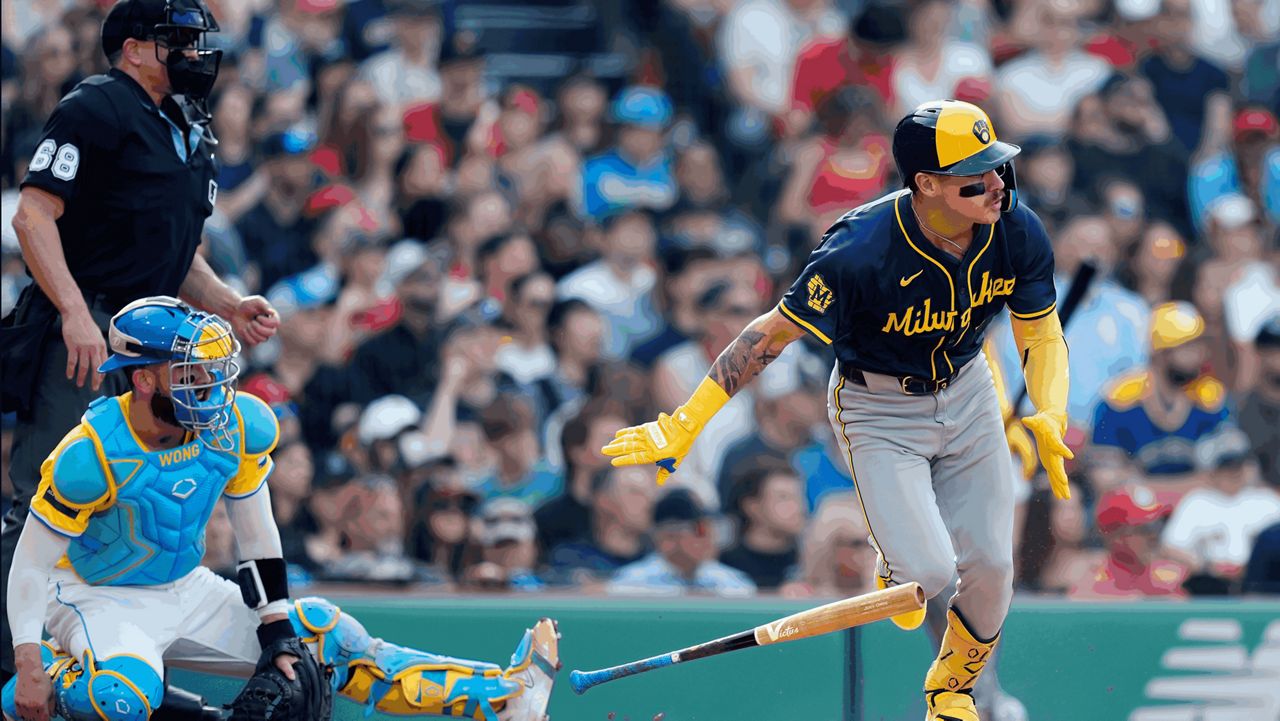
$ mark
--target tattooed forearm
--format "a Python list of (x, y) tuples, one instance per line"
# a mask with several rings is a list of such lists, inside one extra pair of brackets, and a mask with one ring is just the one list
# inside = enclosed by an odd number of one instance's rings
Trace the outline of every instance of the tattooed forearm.
[(779, 345), (765, 333), (747, 328), (718, 356), (708, 375), (723, 388), (729, 396), (735, 395), (737, 391), (759, 373), (778, 356), (785, 344)]

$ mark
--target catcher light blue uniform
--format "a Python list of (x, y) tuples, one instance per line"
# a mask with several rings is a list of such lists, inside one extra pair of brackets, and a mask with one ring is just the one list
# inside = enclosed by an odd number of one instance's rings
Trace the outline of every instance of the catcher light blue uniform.
[[(45, 669), (54, 681), (55, 713), (70, 721), (109, 719), (145, 721), (163, 700), (165, 667), (173, 666), (243, 677), (252, 676), (262, 650), (257, 633), (262, 613), (286, 613), (294, 632), (323, 664), (333, 665), (332, 689), (373, 709), (404, 715), (442, 714), (483, 719), (531, 719), (532, 673), (553, 676), (555, 669), (534, 652), (534, 632), (526, 632), (508, 668), (417, 651), (371, 637), (359, 623), (322, 598), (282, 599), (274, 611), (250, 605), (248, 591), (201, 566), (206, 525), (216, 503), (223, 498), (240, 505), (227, 507), (241, 552), (274, 534), (270, 548), (279, 549), (266, 482), (275, 466), (270, 456), (280, 434), (275, 414), (261, 399), (235, 390), (237, 346), (226, 323), (165, 296), (134, 301), (112, 320), (110, 368), (146, 365), (172, 357), (174, 414), (187, 433), (183, 444), (162, 450), (148, 448), (129, 423), (133, 393), (97, 399), (42, 465), (42, 477), (20, 547), (55, 560), (39, 545), (25, 546), (33, 524), (40, 524), (65, 540), (65, 553), (47, 575), (48, 593), (17, 601), (35, 608), (46, 597), (45, 626), (51, 638), (41, 648)], [(15, 677), (4, 687), (0, 705), (8, 718), (16, 720)], [(207, 380), (186, 386), (186, 366), (207, 365)], [(32, 643), (29, 624), (15, 622), (15, 644)], [(16, 558), (12, 582), (36, 586), (20, 565)], [(252, 522), (236, 522), (247, 515), (272, 529), (263, 535)]]

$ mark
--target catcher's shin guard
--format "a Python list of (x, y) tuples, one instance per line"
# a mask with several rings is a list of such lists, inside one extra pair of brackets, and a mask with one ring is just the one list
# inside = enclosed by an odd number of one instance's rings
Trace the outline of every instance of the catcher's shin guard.
[(370, 636), (360, 623), (323, 598), (307, 598), (295, 601), (289, 616), (298, 634), (322, 662), (333, 665), (335, 689), (344, 696), (381, 712), (396, 715), (440, 715), (470, 718), (485, 721), (541, 721), (558, 661), (557, 636), (553, 622), (545, 619), (524, 635), (506, 671), (494, 664), (447, 657), (398, 646)]
[[(87, 650), (83, 659), (78, 661), (45, 640), (41, 645), (42, 661), (46, 672), (53, 682), (55, 715), (67, 721), (147, 721), (162, 699), (164, 688), (163, 682), (151, 666), (136, 656), (115, 655), (97, 661)], [(9, 719), (18, 719), (14, 698), (17, 678), (13, 677), (0, 693), (0, 707)]]
[(929, 670), (924, 683), (924, 690), (928, 709), (926, 721), (979, 721), (972, 691), (998, 642), (999, 635), (988, 641), (980, 641), (968, 629), (960, 616), (953, 608), (947, 611), (947, 625), (937, 657)]

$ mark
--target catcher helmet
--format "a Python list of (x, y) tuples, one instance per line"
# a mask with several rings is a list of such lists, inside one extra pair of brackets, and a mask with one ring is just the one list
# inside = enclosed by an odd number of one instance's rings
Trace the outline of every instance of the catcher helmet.
[[(923, 103), (897, 123), (893, 138), (894, 159), (905, 186), (915, 189), (915, 173), (922, 172), (952, 176), (980, 176), (994, 169), (1005, 184), (1002, 212), (1011, 212), (1017, 204), (1016, 180), (1012, 160), (1021, 150), (1019, 146), (999, 141), (989, 118), (982, 109), (970, 103), (952, 100), (940, 100)], [(961, 196), (968, 197), (984, 194), (986, 188), (980, 182), (961, 188)]]
[(116, 314), (110, 322), (108, 340), (111, 354), (98, 369), (104, 373), (121, 368), (170, 363), (170, 390), (174, 417), (179, 425), (197, 434), (208, 445), (223, 451), (234, 447), (234, 440), (228, 433), (240, 368), (237, 361), (240, 347), (229, 324), (218, 316), (196, 310), (179, 300), (168, 296), (153, 296), (132, 302)]

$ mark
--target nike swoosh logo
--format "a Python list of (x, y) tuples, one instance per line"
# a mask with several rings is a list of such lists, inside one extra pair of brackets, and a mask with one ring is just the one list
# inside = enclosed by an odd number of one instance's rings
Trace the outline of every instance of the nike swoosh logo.
[(905, 287), (909, 285), (912, 281), (922, 273), (923, 273), (923, 268), (915, 274), (908, 277), (900, 278), (900, 286)]

